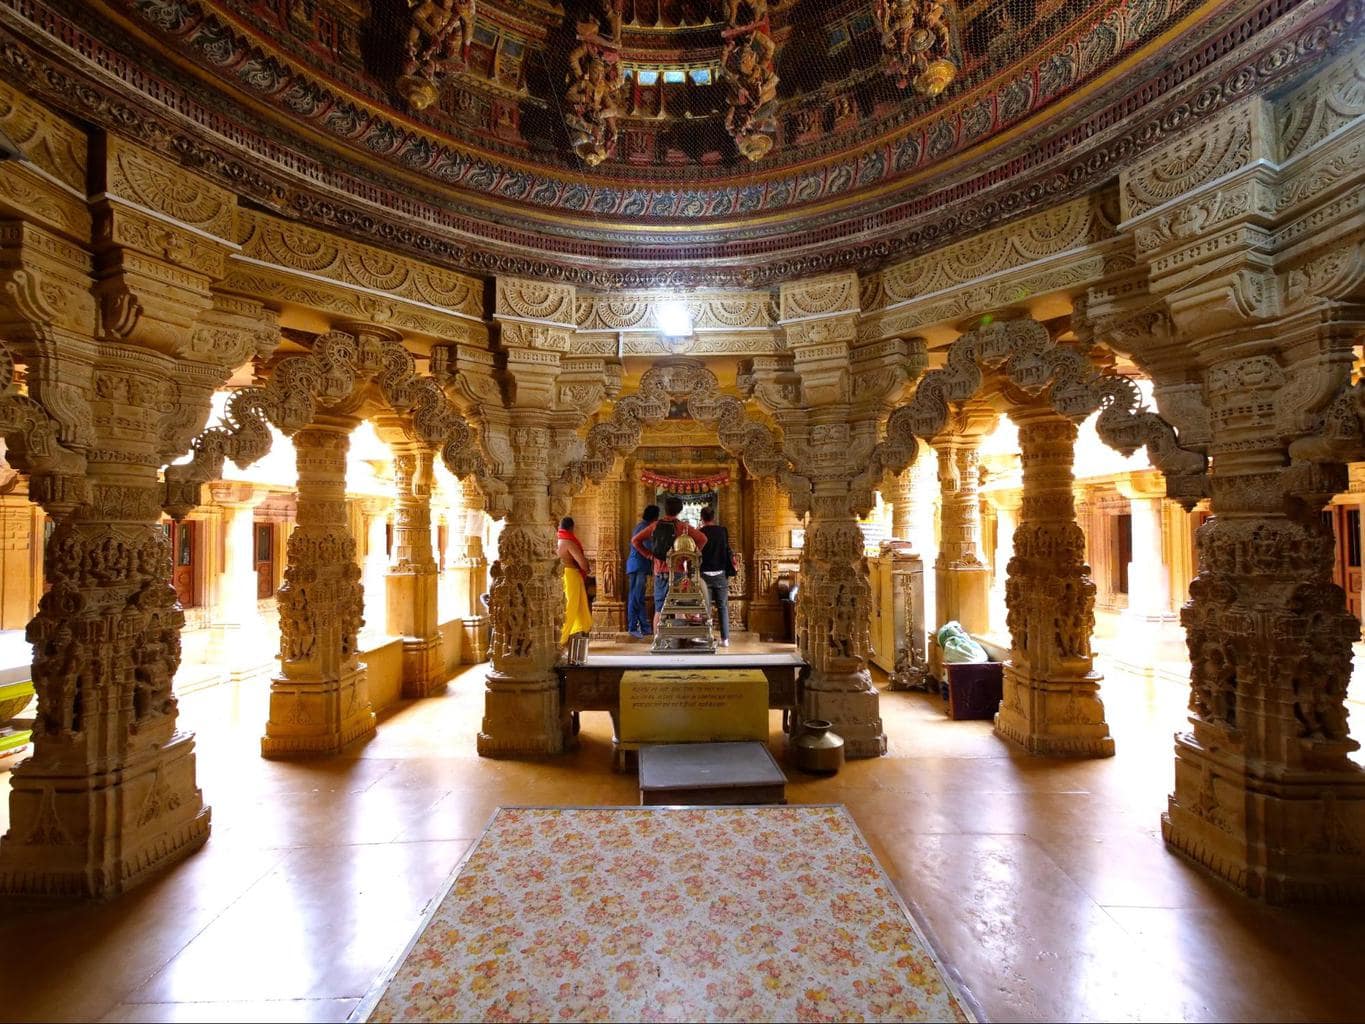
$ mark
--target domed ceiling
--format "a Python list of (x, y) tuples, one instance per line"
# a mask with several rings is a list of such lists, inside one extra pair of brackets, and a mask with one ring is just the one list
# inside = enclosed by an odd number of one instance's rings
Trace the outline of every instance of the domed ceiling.
[(589, 285), (752, 284), (906, 256), (1105, 183), (1131, 155), (1256, 88), (1298, 70), (1293, 55), (1268, 64), (1262, 57), (1337, 10), (1328, 0), (788, 0), (114, 0), (93, 7), (75, 0), (26, 0), (52, 15), (42, 23), (51, 35), (100, 66), (102, 77), (74, 75), (52, 98), (94, 121), (114, 119), (108, 104), (85, 100), (78, 87), (123, 85), (121, 130), (146, 135), (200, 169), (234, 179), (239, 191), (266, 208), (468, 270), (535, 275)]

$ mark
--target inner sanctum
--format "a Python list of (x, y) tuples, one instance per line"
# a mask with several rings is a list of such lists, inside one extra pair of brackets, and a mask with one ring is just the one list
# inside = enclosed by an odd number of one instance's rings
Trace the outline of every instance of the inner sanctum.
[(839, 0), (0, 0), (0, 949), (10, 970), (5, 1019), (1326, 1019), (1358, 1018), (1365, 982), (1352, 968), (1365, 931), (1365, 769), (1360, 743), (1365, 457), (1365, 51), (1360, 0)]

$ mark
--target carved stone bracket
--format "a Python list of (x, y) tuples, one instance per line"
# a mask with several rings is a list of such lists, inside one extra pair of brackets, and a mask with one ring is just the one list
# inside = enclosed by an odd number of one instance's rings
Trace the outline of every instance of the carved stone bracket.
[(55, 518), (63, 518), (88, 499), (84, 456), (63, 446), (58, 439), (59, 426), (35, 400), (20, 392), (15, 382), (15, 362), (9, 350), (0, 342), (0, 435), (5, 441), (7, 461), (17, 469), (30, 475), (29, 496)]

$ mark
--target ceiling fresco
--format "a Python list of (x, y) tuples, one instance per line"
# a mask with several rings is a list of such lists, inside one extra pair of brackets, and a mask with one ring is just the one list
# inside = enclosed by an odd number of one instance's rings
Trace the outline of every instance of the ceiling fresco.
[(468, 271), (522, 274), (595, 285), (744, 285), (896, 259), (1106, 184), (1126, 159), (1251, 91), (1299, 73), (1350, 32), (1359, 0), (841, 0), (354, 0), (108, 0), (94, 7), (77, 0), (0, 0), (0, 75), (21, 80), (83, 120), (122, 131), (230, 183), (266, 209)]

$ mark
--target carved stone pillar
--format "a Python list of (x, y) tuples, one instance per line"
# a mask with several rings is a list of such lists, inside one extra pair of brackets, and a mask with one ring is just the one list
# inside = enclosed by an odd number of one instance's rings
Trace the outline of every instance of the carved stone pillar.
[(255, 509), (266, 499), (268, 491), (241, 483), (219, 483), (212, 486), (213, 499), (226, 513), (224, 549), (225, 553), (220, 602), (220, 622), (216, 624), (222, 636), (218, 646), (218, 658), (228, 666), (232, 680), (236, 683), (261, 673), (272, 664), (267, 639), (258, 611), (258, 576), (255, 555)]
[(749, 593), (749, 628), (763, 639), (776, 639), (782, 637), (785, 629), (783, 610), (777, 591), (777, 586), (782, 550), (786, 545), (786, 539), (780, 536), (779, 516), (783, 499), (773, 477), (752, 479), (750, 489), (754, 521), (755, 544), (752, 552)]
[(988, 415), (969, 432), (956, 432), (936, 438), (933, 443), (937, 451), (941, 494), (940, 522), (941, 526), (940, 549), (935, 562), (936, 628), (955, 619), (970, 633), (984, 633), (989, 625), (988, 598), (990, 568), (980, 556), (979, 441), (995, 418)]
[(625, 605), (622, 595), (622, 585), (625, 541), (622, 536), (620, 502), (622, 479), (619, 475), (612, 475), (603, 480), (599, 487), (597, 511), (597, 553), (594, 568), (597, 586), (593, 610), (594, 629), (609, 633), (622, 632), (625, 627)]
[(463, 644), (464, 660), (470, 663), (479, 663), (488, 658), (490, 642), (490, 622), (481, 596), (489, 591), (488, 565), (483, 542), (486, 515), (480, 507), (466, 499), (463, 547), (457, 549), (455, 565), (457, 602), (461, 609), (464, 631)]
[(392, 558), (387, 577), (387, 611), (389, 632), (402, 637), (403, 651), (402, 696), (410, 698), (426, 697), (445, 689), (438, 612), (438, 569), (433, 551), (431, 512), (432, 452), (418, 444), (406, 443), (395, 446), (395, 510)]
[(914, 545), (915, 519), (916, 510), (913, 489), (913, 473), (910, 468), (895, 476), (892, 492), (892, 538)]
[(1293, 396), (1288, 376), (1265, 357), (1216, 364), (1208, 373), (1213, 425), (1212, 517), (1196, 531), (1198, 571), (1182, 613), (1192, 670), (1189, 731), (1177, 735), (1175, 785), (1162, 826), (1167, 843), (1249, 893), (1276, 901), (1358, 901), (1365, 897), (1365, 774), (1347, 755), (1359, 746), (1350, 736), (1345, 699), (1359, 623), (1346, 609), (1344, 592), (1333, 583), (1334, 536), (1319, 514), (1333, 493), (1346, 489), (1342, 465), (1284, 467), (1284, 451), (1272, 435), (1268, 414), (1257, 423), (1250, 414), (1273, 408), (1272, 394), (1279, 388)]
[(1007, 603), (1006, 598), (1009, 563), (1014, 553), (1014, 540), (1022, 498), (1020, 493), (1013, 491), (990, 492), (989, 500), (996, 513), (996, 545), (992, 568), (992, 581), (989, 604), (990, 628), (992, 633), (1003, 633), (1007, 631)]
[(498, 544), (498, 558), (493, 565), (490, 597), (492, 670), (488, 673), (484, 716), (477, 743), (479, 753), (486, 756), (556, 753), (563, 749), (565, 728), (560, 716), (558, 685), (553, 669), (559, 653), (558, 632), (565, 611), (561, 567), (555, 551), (555, 533), (548, 489), (550, 432), (544, 425), (544, 411), (517, 409), (511, 413), (511, 452), (515, 467), (510, 485), (510, 507)]
[(113, 896), (200, 846), (208, 837), (210, 814), (196, 785), (193, 735), (179, 731), (172, 681), (180, 661), (180, 632), (185, 617), (170, 582), (171, 554), (160, 521), (162, 492), (157, 477), (163, 409), (174, 404), (165, 360), (129, 348), (106, 350), (97, 368), (90, 405), (99, 446), (87, 452), (90, 501), (56, 524), (45, 551), (45, 577), (50, 586), (26, 632), (35, 650), (32, 671), (38, 702), (33, 755), (11, 774), (10, 827), (0, 848), (0, 892)]
[(801, 700), (800, 720), (825, 719), (833, 723), (850, 757), (880, 756), (887, 748), (879, 712), (879, 694), (867, 669), (870, 652), (871, 588), (859, 518), (873, 508), (875, 479), (859, 477), (871, 462), (885, 416), (894, 408), (911, 375), (923, 367), (923, 341), (899, 338), (860, 344), (857, 327), (859, 284), (856, 274), (835, 274), (781, 286), (780, 303), (791, 358), (789, 369), (783, 357), (755, 362), (756, 391), (777, 412), (794, 472), (786, 483), (795, 511), (809, 510), (797, 612), (799, 645), (811, 667)]
[(346, 459), (354, 419), (319, 416), (312, 425), (294, 435), (298, 473), (297, 525), (288, 540), (284, 582), (278, 594), (281, 637), (281, 675), (272, 680), (269, 718), (261, 748), (264, 756), (336, 753), (351, 741), (374, 734), (375, 718), (369, 697), (365, 666), (358, 661), (357, 633), (363, 621), (364, 599), (345, 503)]
[(1094, 671), (1090, 643), (1094, 625), (1094, 585), (1084, 560), (1085, 538), (1075, 519), (1072, 468), (1077, 427), (1049, 408), (1020, 410), (1010, 415), (1018, 423), (1023, 471), (1022, 515), (1014, 535), (1014, 553), (1008, 565), (1007, 602), (1012, 651), (1004, 673), (1004, 699), (995, 720), (996, 732), (1035, 753), (1050, 755), (1111, 756), (1115, 752), (1098, 693), (1101, 677)]
[(1118, 491), (1129, 500), (1131, 521), (1131, 559), (1128, 565), (1128, 603), (1124, 615), (1125, 622), (1139, 627), (1139, 634), (1157, 624), (1174, 620), (1170, 602), (1169, 575), (1162, 537), (1163, 504), (1165, 492), (1164, 482), (1158, 473), (1150, 472), (1130, 476), (1117, 482)]
[(886, 740), (879, 712), (879, 696), (869, 673), (871, 595), (863, 536), (850, 502), (846, 481), (815, 481), (801, 564), (801, 586), (798, 597), (798, 645), (812, 667), (803, 692), (801, 720), (821, 719), (833, 722), (849, 757), (872, 757), (886, 753)]
[[(180, 661), (183, 615), (170, 582), (172, 558), (160, 521), (164, 494), (158, 468), (182, 456), (209, 414), (211, 394), (237, 366), (274, 348), (273, 318), (259, 304), (214, 293), (236, 236), (235, 196), (132, 144), (104, 136), (97, 151), (87, 151), (90, 135), (5, 87), (0, 120), (26, 157), (0, 166), (0, 188), (8, 213), (0, 229), (0, 425), (7, 444), (6, 459), (29, 475), (29, 494), (55, 521), (44, 555), (45, 592), (26, 633), (34, 648), (32, 675), (38, 700), (33, 755), (11, 773), (9, 830), (0, 843), (0, 893), (108, 898), (117, 895), (197, 849), (208, 836), (210, 814), (196, 785), (193, 735), (179, 729), (172, 681)], [(15, 199), (34, 210), (33, 220), (14, 214)], [(13, 381), (14, 360), (25, 366), (22, 390)]]
[[(561, 564), (556, 555), (555, 526), (550, 487), (568, 447), (565, 432), (558, 429), (557, 399), (584, 400), (594, 391), (590, 371), (569, 385), (562, 377), (573, 324), (573, 288), (500, 278), (497, 287), (500, 342), (505, 351), (506, 406), (496, 407), (487, 402), (481, 407), (504, 458), (500, 479), (506, 485), (505, 514), (489, 595), (492, 670), (487, 675), (484, 714), (476, 748), (484, 756), (512, 756), (557, 753), (565, 749), (568, 721), (560, 712), (558, 681), (552, 669), (559, 655), (558, 635), (565, 607)], [(582, 421), (569, 412), (563, 419), (566, 428)], [(605, 377), (598, 359), (597, 378)]]
[(362, 568), (362, 581), (364, 593), (364, 618), (367, 637), (388, 636), (392, 631), (387, 614), (386, 579), (389, 563), (388, 546), (390, 499), (371, 495), (357, 502), (359, 512), (365, 517), (366, 539)]

